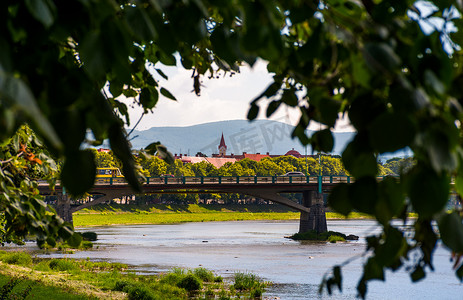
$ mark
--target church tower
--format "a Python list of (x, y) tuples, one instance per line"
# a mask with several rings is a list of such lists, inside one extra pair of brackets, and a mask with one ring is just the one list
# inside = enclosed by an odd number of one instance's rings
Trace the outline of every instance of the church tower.
[(219, 146), (218, 145), (219, 152), (219, 156), (223, 156), (222, 157), (226, 155), (227, 146), (226, 146), (223, 134), (222, 132), (222, 135)]

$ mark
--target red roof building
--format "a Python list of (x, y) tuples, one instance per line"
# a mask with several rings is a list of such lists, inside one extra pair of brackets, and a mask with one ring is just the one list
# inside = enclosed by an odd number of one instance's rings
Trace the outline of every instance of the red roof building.
[(293, 156), (297, 158), (299, 158), (303, 157), (298, 151), (294, 150), (294, 148), (291, 149), (293, 150), (288, 151), (285, 155), (285, 156), (289, 156), (289, 155)]

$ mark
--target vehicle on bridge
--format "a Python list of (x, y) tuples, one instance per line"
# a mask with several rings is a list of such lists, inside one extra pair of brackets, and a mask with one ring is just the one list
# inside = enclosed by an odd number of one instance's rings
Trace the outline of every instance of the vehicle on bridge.
[(281, 176), (307, 176), (304, 173), (296, 171), (292, 171), (290, 172), (289, 172)]
[(107, 168), (97, 168), (96, 175), (96, 177), (97, 179), (102, 178), (124, 178), (119, 168), (113, 168), (109, 167)]

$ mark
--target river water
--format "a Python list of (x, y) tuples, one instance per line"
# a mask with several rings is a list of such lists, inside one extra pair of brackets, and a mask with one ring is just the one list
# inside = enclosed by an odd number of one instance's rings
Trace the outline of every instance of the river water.
[[(361, 274), (361, 266), (365, 259), (362, 255), (365, 249), (365, 236), (380, 231), (374, 222), (369, 220), (337, 220), (328, 222), (329, 230), (358, 235), (359, 241), (332, 244), (323, 242), (300, 242), (284, 238), (298, 231), (299, 221), (249, 221), (227, 222), (189, 223), (163, 225), (135, 225), (77, 228), (77, 231), (95, 231), (98, 235), (98, 241), (94, 244), (97, 249), (64, 255), (73, 258), (85, 258), (130, 264), (137, 272), (155, 273), (167, 271), (174, 267), (190, 268), (205, 267), (226, 278), (232, 277), (235, 272), (252, 272), (267, 281), (273, 282), (264, 295), (268, 299), (356, 299), (356, 286)], [(434, 256), (435, 272), (429, 272), (426, 278), (420, 282), (412, 284), (408, 274), (404, 270), (386, 273), (386, 283), (378, 281), (369, 283), (367, 299), (463, 299), (463, 287), (452, 271), (449, 251), (440, 246)], [(318, 290), (322, 277), (333, 266), (357, 257), (343, 268), (343, 293), (336, 292), (329, 297), (325, 291), (320, 297)], [(57, 253), (51, 256), (64, 256)]]

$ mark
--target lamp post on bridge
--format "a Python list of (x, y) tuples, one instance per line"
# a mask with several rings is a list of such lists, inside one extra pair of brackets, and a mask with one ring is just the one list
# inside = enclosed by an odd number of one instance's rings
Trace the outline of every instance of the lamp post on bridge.
[(318, 178), (318, 192), (321, 196), (322, 192), (322, 173), (321, 156), (321, 152), (318, 152), (319, 171)]

